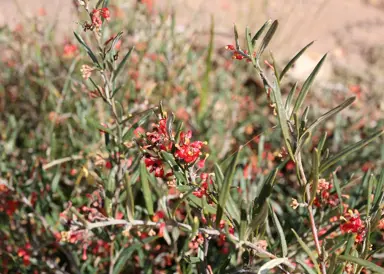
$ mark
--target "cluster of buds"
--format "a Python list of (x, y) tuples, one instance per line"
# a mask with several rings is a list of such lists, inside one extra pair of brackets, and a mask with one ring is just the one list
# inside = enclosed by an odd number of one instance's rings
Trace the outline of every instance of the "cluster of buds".
[[(145, 157), (144, 162), (149, 171), (156, 176), (167, 180), (168, 181), (173, 174), (172, 171), (166, 173), (164, 169), (164, 162), (159, 153), (163, 151), (173, 154), (176, 160), (182, 165), (187, 166), (191, 166), (198, 162), (202, 153), (201, 150), (206, 143), (206, 142), (197, 141), (191, 142), (192, 132), (188, 131), (187, 133), (181, 132), (179, 140), (180, 139), (178, 143), (175, 142), (174, 133), (167, 130), (167, 118), (162, 118), (158, 123), (153, 125), (153, 132), (147, 132), (141, 142), (141, 146), (145, 152)], [(199, 165), (200, 169), (202, 165), (200, 160)]]
[(341, 222), (340, 227), (341, 231), (344, 233), (352, 233), (356, 234), (356, 237), (355, 242), (357, 243), (361, 243), (364, 239), (366, 233), (365, 226), (363, 222), (360, 217), (360, 213), (356, 210), (351, 210), (351, 209), (347, 211), (347, 213), (340, 217)]
[(340, 202), (336, 193), (331, 195), (330, 191), (332, 190), (333, 186), (330, 182), (328, 182), (324, 179), (319, 179), (318, 186), (316, 192), (317, 192), (317, 196), (314, 201), (314, 205), (317, 207), (321, 207), (323, 205), (329, 205), (333, 207), (337, 206)]
[(95, 9), (90, 13), (91, 20), (92, 22), (91, 23), (85, 22), (83, 26), (84, 31), (88, 30), (92, 30), (96, 28), (96, 30), (100, 29), (103, 23), (103, 19), (109, 21), (110, 17), (110, 12), (108, 8), (104, 7), (105, 8)]
[(10, 217), (12, 217), (15, 212), (19, 207), (20, 204), (19, 201), (12, 199), (14, 196), (11, 189), (8, 188), (7, 185), (0, 182), (0, 212), (4, 212)]
[(108, 8), (103, 8), (99, 9), (94, 9), (91, 14), (92, 22), (92, 23), (96, 28), (100, 28), (102, 24), (103, 23), (102, 18), (108, 21), (110, 18), (110, 12)]
[[(238, 51), (234, 45), (228, 45), (224, 48), (227, 50), (233, 52), (232, 59), (241, 60), (246, 59), (247, 62), (251, 62), (251, 57), (250, 59), (249, 54), (247, 50), (241, 51), (243, 52)], [(256, 52), (255, 53), (254, 51), (253, 56), (256, 56)]]
[(213, 184), (211, 177), (207, 173), (203, 173), (200, 175), (201, 181), (200, 185), (192, 194), (199, 198), (201, 198), (206, 195), (207, 195), (208, 189), (208, 183), (211, 184)]

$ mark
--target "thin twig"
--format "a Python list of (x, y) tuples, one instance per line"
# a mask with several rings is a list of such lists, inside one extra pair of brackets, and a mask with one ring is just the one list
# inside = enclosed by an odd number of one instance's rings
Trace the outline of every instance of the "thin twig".
[(62, 164), (66, 162), (72, 161), (79, 160), (83, 159), (83, 156), (77, 155), (73, 155), (75, 156), (71, 156), (60, 159), (53, 160), (53, 161), (47, 164), (43, 165), (43, 170), (46, 170), (54, 166)]
[[(326, 274), (326, 267), (322, 253), (320, 244), (318, 236), (318, 233), (316, 225), (314, 218), (314, 215), (312, 205), (308, 204), (308, 207), (307, 205), (310, 220), (310, 224), (313, 237), (315, 243), (316, 251), (318, 255), (320, 262), (321, 270), (322, 274)], [(301, 156), (301, 152), (298, 152), (296, 157), (297, 165), (300, 175), (302, 181), (305, 188), (306, 194), (308, 201), (311, 199), (310, 194), (309, 186), (307, 185), (307, 181), (302, 163)]]

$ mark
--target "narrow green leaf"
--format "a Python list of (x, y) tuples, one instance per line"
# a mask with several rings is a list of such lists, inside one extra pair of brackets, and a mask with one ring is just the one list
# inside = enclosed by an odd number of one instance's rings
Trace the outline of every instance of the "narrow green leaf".
[(206, 111), (208, 99), (208, 94), (210, 90), (210, 77), (212, 69), (212, 59), (214, 47), (214, 34), (215, 36), (214, 27), (214, 21), (213, 16), (211, 16), (210, 35), (210, 36), (207, 55), (205, 61), (205, 67), (206, 67), (203, 78), (202, 84), (201, 86), (199, 100), (200, 98), (198, 117), (200, 121), (203, 118)]
[(316, 273), (313, 269), (309, 267), (309, 265), (300, 259), (296, 259), (296, 262), (300, 264), (306, 272), (308, 274), (316, 274)]
[(146, 122), (153, 113), (153, 110), (151, 110), (144, 115), (135, 123), (134, 123), (124, 135), (123, 137), (123, 141), (131, 140), (133, 136), (135, 130)]
[(150, 217), (152, 217), (154, 213), (153, 206), (152, 193), (149, 186), (148, 175), (147, 170), (144, 163), (141, 163), (140, 166), (140, 177), (142, 189), (142, 191), (144, 198), (146, 206), (146, 208)]
[(166, 121), (166, 128), (168, 136), (172, 139), (170, 140), (174, 140), (173, 131), (173, 125), (175, 118), (175, 116), (172, 112), (168, 117)]
[(379, 266), (369, 261), (359, 258), (353, 256), (345, 255), (339, 255), (337, 259), (343, 261), (355, 263), (368, 269), (374, 271), (378, 273), (384, 273), (384, 268), (382, 268)]
[(114, 82), (121, 71), (124, 67), (124, 66), (131, 54), (134, 49), (134, 47), (132, 47), (124, 57), (120, 63), (119, 64), (115, 71), (113, 72), (113, 76), (112, 81)]
[(326, 140), (327, 136), (327, 132), (324, 132), (318, 144), (318, 147), (317, 145), (320, 154), (321, 156)]
[(220, 167), (221, 166), (216, 163), (214, 165), (215, 181), (217, 184), (217, 188), (220, 189), (222, 188), (222, 186), (224, 179), (224, 175)]
[(270, 209), (270, 210), (272, 214), (274, 224), (278, 232), (280, 239), (282, 251), (282, 256), (285, 257), (288, 255), (288, 249), (284, 231), (282, 227), (276, 214), (272, 208), (271, 206)]
[(234, 23), (234, 32), (235, 40), (236, 50), (240, 50), (239, 39), (239, 37), (236, 25)]
[(277, 66), (277, 63), (273, 55), (272, 51), (270, 51), (270, 56), (272, 60), (272, 64), (275, 77), (278, 80), (275, 80), (279, 82), (278, 78), (279, 80), (280, 76), (279, 78), (279, 70)]
[(87, 53), (95, 64), (97, 64), (98, 67), (100, 67), (100, 65), (95, 55), (85, 42), (75, 31), (74, 34), (76, 38), (79, 42), (85, 49)]
[(370, 216), (370, 214), (372, 203), (372, 195), (373, 185), (374, 179), (375, 179), (373, 174), (371, 174), (368, 182), (367, 197), (367, 209), (366, 207), (367, 216)]
[(278, 21), (276, 20), (274, 20), (268, 31), (264, 37), (260, 47), (257, 53), (256, 60), (259, 60), (260, 57), (269, 44), (271, 40), (277, 29), (278, 25)]
[(313, 122), (307, 129), (304, 133), (306, 132), (310, 132), (310, 134), (313, 130), (315, 128), (321, 123), (326, 120), (330, 118), (350, 105), (355, 101), (355, 97), (351, 97), (335, 108), (322, 115)]
[(254, 48), (251, 40), (252, 39), (251, 36), (250, 30), (248, 26), (246, 28), (246, 34), (245, 32), (247, 44), (248, 50), (249, 55), (253, 64), (256, 65), (255, 57), (253, 55)]
[(246, 240), (245, 239), (246, 234), (246, 230), (248, 223), (248, 217), (247, 206), (245, 200), (242, 200), (240, 208), (240, 222), (239, 239), (242, 241)]
[(291, 89), (287, 97), (285, 104), (285, 109), (288, 115), (288, 117), (290, 117), (289, 112), (291, 107), (292, 101), (292, 100), (297, 89), (298, 82), (295, 82), (295, 83)]
[(290, 134), (288, 126), (288, 122), (285, 108), (284, 107), (282, 101), (280, 87), (276, 80), (276, 82), (272, 90), (273, 96), (276, 103), (278, 118), (285, 144), (285, 145), (290, 156), (293, 161), (295, 162), (295, 158), (293, 154), (292, 148), (290, 142)]
[(339, 203), (340, 214), (343, 214), (344, 211), (343, 208), (342, 195), (340, 183), (337, 177), (336, 172), (333, 172), (333, 183), (335, 187), (337, 195), (338, 195)]
[(261, 267), (258, 272), (258, 274), (265, 274), (270, 273), (270, 270), (284, 263), (289, 264), (289, 262), (287, 258), (277, 258), (269, 261), (263, 265)]
[(240, 149), (235, 153), (235, 154), (230, 164), (227, 168), (225, 172), (223, 184), (219, 196), (219, 201), (216, 216), (216, 225), (218, 228), (222, 217), (225, 210), (225, 206), (229, 196), (230, 196), (230, 189), (233, 182), (233, 179), (237, 163), (239, 153)]
[(265, 30), (272, 22), (272, 20), (270, 19), (264, 23), (262, 27), (258, 30), (252, 39), (252, 45), (255, 46), (256, 41), (259, 39)]
[(273, 189), (274, 182), (278, 171), (278, 169), (276, 168), (270, 172), (263, 185), (260, 191), (260, 192), (254, 200), (253, 202), (252, 209), (252, 220), (247, 232), (248, 235), (257, 228), (260, 224), (264, 222), (268, 212), (268, 207), (267, 200), (271, 194)]
[(349, 146), (345, 148), (341, 151), (332, 157), (328, 159), (321, 165), (320, 169), (320, 173), (322, 173), (330, 167), (335, 164), (342, 158), (360, 149), (380, 136), (384, 133), (384, 131), (380, 130), (367, 138)]
[(131, 182), (129, 177), (129, 173), (127, 171), (124, 175), (124, 183), (126, 194), (126, 206), (127, 216), (129, 221), (134, 221), (134, 208), (135, 210), (134, 203), (134, 199)]
[(113, 274), (120, 274), (126, 264), (128, 260), (130, 260), (134, 252), (139, 250), (140, 249), (141, 249), (144, 244), (149, 243), (158, 239), (158, 236), (152, 236), (154, 237), (149, 237), (142, 240), (142, 243), (138, 243), (131, 245), (120, 252), (113, 269)]
[(304, 83), (302, 88), (295, 103), (291, 116), (296, 113), (299, 110), (303, 103), (307, 95), (318, 72), (322, 66), (324, 61), (325, 61), (327, 54), (325, 54), (316, 66), (312, 72), (309, 76)]
[(280, 80), (284, 77), (284, 76), (295, 63), (307, 49), (308, 48), (315, 42), (313, 41), (312, 41), (297, 53), (288, 63), (284, 68), (280, 75), (279, 81)]
[(334, 272), (336, 268), (337, 258), (338, 255), (335, 253), (330, 253), (331, 255), (330, 262), (327, 272), (330, 273), (336, 273)]
[(380, 175), (378, 182), (377, 182), (375, 191), (373, 203), (374, 207), (375, 208), (378, 202), (380, 197), (382, 194), (384, 190), (384, 169), (382, 169)]
[(318, 274), (321, 274), (320, 268), (317, 261), (315, 254), (312, 252), (308, 246), (301, 238), (296, 232), (296, 231), (292, 229), (292, 230), (296, 237), (300, 245), (307, 254), (311, 260), (314, 265), (315, 268)]
[(316, 147), (313, 151), (312, 156), (312, 172), (311, 176), (312, 182), (311, 193), (311, 197), (308, 197), (310, 200), (309, 204), (312, 205), (313, 202), (316, 197), (316, 193), (318, 188), (319, 176), (319, 154), (317, 149)]

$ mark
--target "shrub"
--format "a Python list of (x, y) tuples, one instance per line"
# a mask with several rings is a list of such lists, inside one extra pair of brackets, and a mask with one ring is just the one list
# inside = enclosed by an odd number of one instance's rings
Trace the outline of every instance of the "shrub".
[[(120, 11), (117, 6), (108, 6), (108, 1), (80, 1), (78, 8), (84, 19), (74, 34), (76, 41), (67, 40), (61, 50), (51, 43), (48, 32), (39, 32), (40, 22), (36, 22), (37, 32), (28, 32), (40, 38), (40, 42), (19, 31), (3, 30), (3, 35), (10, 45), (5, 45), (6, 58), (2, 70), (2, 99), (8, 107), (0, 120), (4, 130), (1, 145), (0, 215), (1, 219), (1, 270), (5, 273), (97, 273), (255, 273), (339, 273), (384, 272), (375, 254), (382, 250), (384, 225), (382, 217), (384, 193), (384, 172), (374, 168), (380, 166), (377, 152), (365, 147), (383, 134), (383, 130), (362, 128), (360, 132), (353, 132), (348, 125), (339, 125), (329, 134), (320, 126), (348, 107), (354, 107), (355, 97), (350, 98), (316, 118), (306, 103), (316, 75), (325, 61), (326, 54), (303, 84), (284, 83), (293, 64), (312, 43), (305, 47), (280, 70), (272, 55), (264, 54), (278, 27), (278, 21), (268, 21), (253, 35), (248, 27), (245, 32), (245, 50), (241, 48), (236, 27), (234, 28), (235, 44), (226, 47), (234, 59), (245, 62), (234, 66), (223, 52), (215, 52), (213, 46), (214, 30), (213, 23), (207, 51), (185, 44), (189, 37), (176, 31), (174, 21), (162, 16), (156, 22), (141, 25), (139, 30), (135, 23), (151, 16), (147, 11), (130, 12), (130, 23), (116, 18)], [(329, 148), (339, 148), (342, 129), (349, 133), (338, 152)], [(264, 95), (252, 93), (249, 83), (264, 91)], [(261, 79), (261, 84), (245, 75), (255, 74)], [(355, 165), (365, 163), (361, 172)], [(127, 36), (119, 30), (126, 27)]]

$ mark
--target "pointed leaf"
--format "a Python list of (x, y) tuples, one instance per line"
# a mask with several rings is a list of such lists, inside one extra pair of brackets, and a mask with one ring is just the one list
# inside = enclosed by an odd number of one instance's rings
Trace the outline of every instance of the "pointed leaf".
[(332, 157), (326, 160), (320, 167), (320, 173), (324, 172), (326, 170), (333, 165), (337, 163), (340, 159), (345, 157), (350, 154), (360, 149), (380, 136), (384, 133), (383, 129), (373, 134), (367, 138), (349, 146), (345, 148), (341, 151)]
[(271, 260), (266, 263), (259, 269), (258, 274), (265, 274), (270, 273), (270, 270), (284, 263), (288, 264), (289, 262), (287, 258), (276, 258)]
[(264, 24), (258, 31), (254, 36), (252, 39), (252, 45), (255, 46), (256, 41), (259, 39), (265, 30), (272, 22), (272, 21), (270, 18), (269, 20), (264, 23)]
[(120, 63), (119, 64), (115, 71), (113, 72), (113, 76), (112, 81), (115, 81), (121, 71), (124, 67), (124, 66), (131, 54), (134, 49), (134, 47), (132, 47), (124, 57)]
[(100, 65), (95, 55), (85, 42), (75, 31), (74, 34), (76, 38), (79, 42), (85, 49), (88, 54), (94, 63), (99, 67), (100, 67)]
[(282, 256), (285, 257), (287, 256), (288, 252), (287, 242), (286, 240), (284, 231), (282, 227), (276, 214), (272, 208), (271, 206), (270, 209), (270, 210), (272, 214), (274, 224), (278, 232), (280, 239), (282, 251)]
[(256, 59), (258, 60), (264, 51), (267, 47), (276, 31), (278, 26), (278, 22), (276, 19), (272, 24), (265, 36), (257, 53)]
[[(292, 102), (293, 97), (297, 89), (298, 82), (295, 82), (295, 83), (291, 89), (287, 97), (285, 105), (286, 112), (289, 113), (289, 112)], [(287, 116), (290, 117), (290, 115)]]
[(316, 66), (312, 72), (309, 76), (304, 83), (302, 88), (295, 103), (294, 109), (293, 110), (291, 116), (297, 112), (299, 110), (303, 103), (311, 87), (314, 80), (323, 64), (324, 60), (325, 61), (327, 54), (325, 54)]
[(225, 210), (225, 206), (229, 196), (230, 196), (230, 189), (233, 182), (233, 179), (237, 163), (239, 153), (240, 149), (235, 153), (235, 154), (231, 162), (227, 168), (225, 172), (224, 179), (221, 191), (220, 190), (219, 201), (216, 216), (216, 225), (218, 228), (222, 217)]
[(300, 57), (307, 49), (308, 48), (315, 42), (313, 41), (312, 41), (296, 54), (288, 63), (284, 68), (280, 75), (279, 81), (280, 80), (281, 80), (284, 76), (295, 63)]
[(290, 134), (288, 126), (287, 114), (282, 102), (280, 87), (276, 80), (276, 82), (272, 90), (273, 96), (276, 103), (278, 118), (285, 144), (285, 145), (290, 156), (293, 161), (295, 162), (295, 158), (293, 154), (292, 148), (290, 144)]
[(301, 238), (296, 232), (296, 231), (292, 229), (292, 231), (295, 235), (300, 245), (307, 254), (311, 260), (314, 265), (315, 269), (316, 269), (317, 273), (321, 274), (322, 272), (320, 270), (315, 254), (312, 252), (308, 246)]
[(317, 188), (318, 190), (319, 174), (319, 154), (317, 149), (316, 148), (313, 150), (312, 159), (312, 172), (311, 176), (312, 182), (311, 193), (311, 197), (307, 197), (310, 199), (309, 205), (310, 204), (311, 206), (316, 196)]
[(312, 132), (314, 128), (316, 128), (319, 124), (335, 115), (336, 114), (353, 103), (356, 97), (351, 97), (335, 108), (322, 115), (318, 118), (308, 127), (304, 133), (307, 132)]
[(296, 262), (300, 264), (303, 267), (307, 274), (316, 274), (316, 273), (312, 268), (311, 269), (309, 265), (300, 259), (296, 259)]
[(369, 261), (359, 258), (353, 256), (345, 255), (339, 255), (337, 259), (342, 261), (351, 262), (357, 264), (366, 268), (370, 270), (374, 271), (378, 273), (384, 273), (384, 268), (382, 268), (379, 266)]
[(140, 177), (142, 189), (142, 191), (144, 198), (146, 206), (149, 216), (153, 216), (154, 212), (153, 207), (152, 193), (149, 186), (149, 183), (147, 170), (144, 163), (141, 163), (140, 166)]
[(337, 195), (338, 195), (339, 204), (340, 214), (343, 214), (344, 210), (343, 208), (342, 195), (340, 184), (340, 183), (337, 177), (336, 172), (333, 172), (333, 183), (335, 187)]

